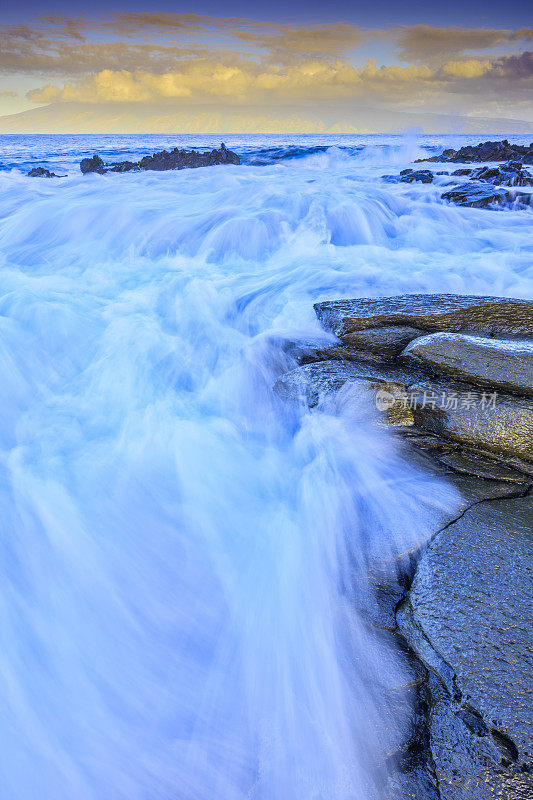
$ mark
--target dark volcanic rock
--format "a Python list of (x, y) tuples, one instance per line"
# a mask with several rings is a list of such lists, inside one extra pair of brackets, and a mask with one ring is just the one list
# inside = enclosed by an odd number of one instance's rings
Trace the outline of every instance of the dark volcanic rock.
[(240, 159), (235, 153), (227, 149), (223, 142), (219, 150), (215, 149), (207, 153), (200, 153), (196, 151), (190, 151), (180, 150), (176, 148), (170, 152), (164, 151), (157, 153), (152, 156), (147, 156), (142, 159), (139, 164), (141, 169), (158, 170), (180, 169), (223, 164), (240, 164)]
[(382, 178), (390, 182), (397, 182), (412, 183), (414, 182), (431, 183), (434, 176), (432, 172), (428, 170), (421, 170), (405, 169), (400, 172), (399, 176), (387, 175), (382, 176)]
[(347, 300), (321, 302), (314, 305), (317, 316), (324, 327), (341, 336), (364, 329), (403, 325), (422, 329), (426, 331), (474, 331), (492, 335), (505, 334), (533, 335), (533, 303), (524, 300), (479, 296), (466, 296), (446, 294), (405, 295), (383, 298), (362, 298)]
[(193, 150), (188, 151), (175, 148), (171, 151), (164, 150), (142, 158), (140, 162), (133, 162), (129, 161), (106, 163), (97, 155), (81, 160), (80, 167), (82, 173), (96, 172), (102, 174), (108, 172), (124, 172), (144, 170), (162, 171), (201, 167), (224, 164), (240, 164), (239, 157), (222, 143), (220, 148), (204, 153)]
[[(520, 162), (509, 162), (500, 166), (488, 167), (484, 167), (470, 171), (470, 176), (472, 180), (485, 181), (498, 186), (533, 186), (533, 176), (529, 171), (525, 170)], [(461, 169), (454, 174), (462, 172)]]
[(449, 190), (441, 195), (441, 199), (450, 201), (456, 205), (463, 206), (481, 208), (487, 208), (493, 206), (513, 205), (517, 203), (525, 206), (530, 204), (532, 196), (528, 193), (512, 191), (498, 188), (487, 182), (474, 182), (459, 185)]
[(411, 342), (402, 353), (402, 359), (428, 368), (437, 373), (442, 373), (472, 384), (496, 388), (521, 395), (533, 396), (533, 342), (477, 337), (454, 333), (434, 333)]
[(470, 162), (511, 161), (521, 161), (529, 164), (533, 163), (533, 142), (528, 146), (510, 144), (507, 139), (500, 141), (487, 141), (474, 146), (466, 146), (456, 150), (450, 149), (444, 150), (442, 154), (424, 159), (418, 159), (416, 163), (427, 161), (434, 162), (461, 162), (466, 163)]
[(63, 175), (58, 175), (52, 172), (45, 168), (41, 167), (34, 167), (26, 174), (30, 177), (43, 177), (47, 178), (62, 177), (67, 177)]
[(94, 172), (102, 174), (106, 171), (106, 166), (103, 161), (98, 155), (94, 155), (93, 157), (89, 158), (82, 159), (80, 163), (80, 169), (83, 174)]

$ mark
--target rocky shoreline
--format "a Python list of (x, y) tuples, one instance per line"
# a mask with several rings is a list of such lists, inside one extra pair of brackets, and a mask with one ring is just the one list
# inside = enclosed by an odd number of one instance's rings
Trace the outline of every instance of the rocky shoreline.
[[(175, 148), (170, 151), (163, 150), (144, 157), (138, 162), (127, 161), (113, 162), (106, 163), (98, 154), (80, 160), (80, 171), (84, 174), (94, 173), (101, 174), (112, 172), (119, 173), (143, 171), (164, 171), (189, 169), (226, 164), (240, 165), (240, 157), (232, 151), (227, 149), (223, 142), (220, 148), (205, 152)], [(27, 173), (29, 177), (43, 177), (47, 178), (66, 177), (62, 175), (58, 175), (43, 167), (35, 167)]]
[(511, 144), (505, 139), (500, 141), (486, 141), (474, 146), (465, 146), (458, 150), (450, 149), (444, 150), (442, 154), (423, 159), (419, 159), (414, 163), (420, 163), (425, 161), (438, 162), (466, 163), (475, 162), (493, 162), (518, 160), (527, 164), (533, 164), (533, 142), (528, 145), (519, 145)]
[(414, 679), (408, 690), (413, 708), (411, 737), (394, 757), (399, 773), (395, 798), (438, 800), (527, 800), (533, 793), (533, 736), (529, 715), (528, 695), (531, 691), (531, 662), (529, 636), (533, 541), (533, 303), (515, 299), (446, 295), (407, 295), (396, 297), (318, 303), (314, 308), (323, 326), (338, 338), (330, 348), (303, 345), (298, 354), (300, 366), (279, 378), (275, 388), (282, 398), (315, 407), (342, 389), (376, 406), (376, 424), (388, 426), (398, 438), (406, 458), (457, 487), (462, 497), (460, 507), (440, 520), (425, 547), (403, 560), (396, 579), (372, 577), (380, 607), (367, 615), (368, 621), (394, 640)]
[(138, 162), (127, 161), (106, 163), (97, 154), (90, 158), (81, 159), (80, 169), (83, 174), (94, 173), (103, 174), (109, 172), (153, 171), (168, 171), (203, 167), (224, 164), (240, 164), (240, 159), (235, 153), (227, 149), (223, 142), (220, 148), (207, 152), (201, 153), (195, 150), (187, 151), (176, 147), (171, 151), (164, 150), (144, 157)]
[(498, 166), (475, 168), (460, 168), (452, 172), (444, 171), (435, 173), (426, 169), (404, 169), (397, 175), (383, 175), (383, 179), (389, 182), (414, 183), (433, 183), (436, 176), (446, 176), (465, 179), (460, 183), (452, 180), (455, 185), (441, 194), (441, 199), (462, 206), (482, 208), (527, 207), (532, 205), (533, 193), (521, 191), (519, 188), (533, 186), (533, 175), (529, 170), (524, 168), (524, 164), (533, 164), (533, 142), (529, 147), (509, 144), (507, 140), (500, 142), (486, 142), (456, 150), (446, 150), (440, 155), (418, 160), (414, 163), (432, 162), (441, 163), (455, 163), (490, 162), (506, 161)]
[[(383, 181), (403, 183), (434, 183), (437, 176), (449, 176), (451, 187), (441, 193), (441, 199), (459, 206), (482, 208), (525, 208), (533, 206), (533, 193), (522, 189), (533, 186), (533, 175), (524, 165), (533, 164), (533, 142), (528, 146), (510, 144), (506, 139), (498, 142), (484, 142), (474, 146), (463, 147), (458, 150), (448, 149), (441, 154), (423, 159), (417, 159), (414, 163), (433, 162), (439, 163), (506, 162), (496, 166), (473, 168), (462, 168), (452, 171), (433, 172), (427, 169), (404, 168), (398, 175), (382, 175)], [(81, 160), (80, 167), (82, 174), (105, 174), (111, 172), (120, 173), (146, 171), (163, 171), (189, 169), (225, 164), (240, 165), (239, 155), (228, 150), (223, 142), (219, 148), (208, 152), (178, 149), (160, 151), (144, 157), (139, 161), (106, 162), (97, 154)], [(58, 175), (43, 167), (35, 167), (27, 173), (29, 177), (57, 178), (66, 176)]]

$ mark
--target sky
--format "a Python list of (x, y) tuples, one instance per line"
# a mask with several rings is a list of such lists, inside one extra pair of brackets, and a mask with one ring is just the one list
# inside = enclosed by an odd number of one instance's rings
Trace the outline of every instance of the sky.
[(25, 1), (3, 0), (0, 15), (0, 132), (241, 132), (374, 133), (420, 127), (427, 132), (493, 131), (500, 120), (503, 130), (522, 132), (533, 131), (533, 29), (530, 25), (529, 3), (494, 0), (429, 4), (413, 0), (364, 3), (331, 0), (327, 2), (228, 0), (201, 0), (187, 5), (158, 0), (151, 4), (137, 0), (93, 0), (90, 5), (74, 0)]

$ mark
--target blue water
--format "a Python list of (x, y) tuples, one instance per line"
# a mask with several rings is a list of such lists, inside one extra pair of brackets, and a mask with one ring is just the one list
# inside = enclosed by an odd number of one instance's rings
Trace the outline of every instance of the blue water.
[[(387, 758), (404, 738), (410, 712), (390, 705), (391, 689), (410, 682), (401, 661), (357, 610), (371, 602), (368, 571), (392, 569), (398, 555), (423, 542), (443, 509), (457, 503), (450, 491), (406, 463), (364, 399), (348, 394), (314, 411), (281, 400), (272, 389), (278, 376), (295, 365), (286, 341), (328, 338), (315, 319), (311, 304), (321, 299), (430, 290), (533, 297), (532, 209), (496, 211), (455, 208), (440, 201), (444, 175), (431, 185), (386, 184), (379, 176), (408, 167), (414, 158), (437, 151), (447, 137), (225, 137), (226, 145), (242, 155), (244, 164), (193, 170), (81, 176), (79, 158), (97, 152), (107, 159), (137, 158), (166, 146), (217, 146), (221, 137), (5, 136), (0, 139), (2, 170), (0, 174), (0, 482), (2, 579), (0, 583), (0, 797), (12, 800), (379, 800), (396, 796)], [(62, 180), (30, 179), (23, 173), (38, 163), (66, 173)]]

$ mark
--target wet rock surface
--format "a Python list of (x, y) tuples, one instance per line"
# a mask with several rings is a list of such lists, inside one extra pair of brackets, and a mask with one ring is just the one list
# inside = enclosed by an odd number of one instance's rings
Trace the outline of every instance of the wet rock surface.
[[(458, 489), (461, 498), (455, 509), (432, 518), (433, 533), (422, 551), (404, 554), (396, 570), (374, 568), (369, 577), (376, 601), (358, 609), (369, 624), (396, 643), (398, 654), (412, 680), (401, 696), (411, 705), (411, 730), (392, 756), (397, 775), (392, 796), (397, 800), (525, 800), (533, 796), (533, 728), (531, 717), (530, 597), (533, 586), (533, 412), (530, 363), (533, 329), (533, 303), (512, 299), (442, 295), (416, 295), (389, 298), (326, 302), (314, 307), (324, 326), (341, 337), (339, 344), (328, 349), (336, 355), (304, 364), (281, 377), (275, 387), (282, 397), (318, 407), (342, 390), (376, 405), (376, 418), (397, 434), (406, 458), (433, 476), (440, 476)], [(455, 392), (470, 402), (448, 403)], [(438, 407), (441, 392), (450, 407)], [(491, 402), (492, 390), (497, 391), (496, 404)], [(377, 361), (364, 361), (365, 352)], [(348, 350), (349, 360), (337, 355)]]
[(408, 326), (388, 326), (380, 328), (372, 328), (351, 332), (341, 337), (342, 343), (356, 349), (369, 352), (387, 357), (390, 356), (394, 357), (400, 354), (405, 347), (414, 339), (423, 335), (423, 331), (417, 328), (413, 328)]
[[(530, 715), (531, 700), (530, 600), (533, 583), (533, 497), (480, 501), (435, 537), (420, 559), (409, 594), (399, 618), (402, 631), (414, 649), (440, 680), (434, 680), (430, 724), (432, 753), (442, 798), (528, 798), (533, 791), (533, 732)], [(430, 655), (432, 651), (438, 654), (440, 662)]]
[[(497, 186), (533, 186), (533, 177), (532, 173), (524, 169), (520, 162), (508, 162), (507, 164), (491, 167), (484, 167), (479, 169), (468, 171), (471, 180), (485, 181)], [(458, 170), (455, 174), (461, 174), (464, 170)]]
[(437, 373), (443, 373), (471, 383), (502, 389), (509, 392), (527, 396), (533, 396), (533, 342), (522, 340), (509, 340), (477, 337), (456, 333), (437, 333), (421, 337), (407, 345), (402, 355), (402, 360), (425, 366)]
[(528, 480), (528, 475), (504, 464), (497, 463), (491, 458), (484, 457), (476, 453), (452, 452), (454, 451), (437, 456), (440, 463), (458, 473), (492, 480), (522, 484)]
[(150, 170), (159, 171), (176, 170), (226, 164), (240, 164), (240, 160), (237, 154), (227, 149), (223, 142), (220, 148), (208, 152), (188, 151), (175, 148), (170, 151), (162, 151), (143, 157), (138, 163), (129, 161), (106, 163), (97, 155), (80, 160), (80, 169), (83, 174), (92, 173), (103, 174), (109, 172), (125, 172)]
[(502, 189), (487, 182), (473, 181), (470, 183), (462, 184), (451, 189), (445, 192), (441, 195), (441, 199), (452, 202), (456, 205), (461, 206), (480, 208), (489, 208), (493, 206), (511, 206), (516, 205), (525, 207), (531, 205), (531, 193)]
[[(425, 159), (417, 159), (414, 163), (433, 162), (508, 162), (502, 164), (478, 168), (461, 168), (453, 171), (450, 176), (468, 178), (465, 182), (447, 190), (441, 195), (441, 199), (458, 205), (478, 208), (527, 207), (532, 205), (532, 196), (530, 192), (517, 191), (517, 188), (533, 186), (533, 175), (523, 164), (533, 164), (533, 142), (528, 146), (510, 144), (507, 140), (493, 142), (489, 141), (455, 150), (451, 149), (445, 150), (442, 154)], [(401, 172), (399, 176), (386, 175), (382, 178), (391, 182), (417, 182), (432, 183), (435, 175), (429, 170), (417, 170), (409, 169)]]
[(390, 182), (396, 182), (411, 183), (415, 182), (428, 183), (432, 183), (434, 176), (432, 172), (428, 170), (421, 170), (405, 169), (400, 172), (398, 176), (390, 175), (385, 175), (381, 178)]
[(317, 303), (314, 307), (319, 320), (325, 328), (340, 336), (356, 331), (400, 325), (414, 327), (426, 331), (463, 331), (483, 333), (493, 335), (502, 334), (533, 335), (533, 303), (525, 300), (482, 296), (467, 296), (448, 294), (413, 294), (382, 298), (361, 298)]

